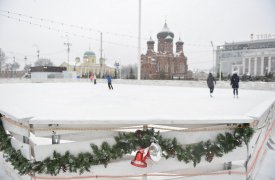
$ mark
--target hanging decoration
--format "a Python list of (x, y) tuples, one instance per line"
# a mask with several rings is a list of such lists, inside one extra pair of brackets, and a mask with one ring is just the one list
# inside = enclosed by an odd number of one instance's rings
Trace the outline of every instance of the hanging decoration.
[(162, 154), (162, 150), (160, 146), (158, 145), (160, 144), (154, 143), (153, 142), (149, 148), (148, 156), (155, 162), (156, 162), (160, 161)]
[(210, 151), (206, 153), (206, 157), (205, 160), (209, 162), (211, 162), (213, 160), (214, 154), (214, 153)]
[(131, 164), (137, 167), (139, 167), (143, 168), (147, 167), (147, 164), (146, 159), (149, 158), (150, 158), (152, 161), (157, 162), (161, 159), (162, 152), (161, 148), (158, 144), (154, 143), (153, 143), (150, 145), (151, 146), (144, 149), (140, 149), (138, 150), (134, 159), (134, 160), (131, 161)]
[(40, 173), (55, 175), (59, 174), (60, 171), (67, 172), (78, 172), (81, 174), (86, 171), (90, 172), (90, 167), (97, 165), (103, 165), (106, 167), (113, 160), (121, 158), (126, 154), (130, 154), (138, 149), (135, 159), (131, 163), (132, 165), (143, 168), (147, 166), (146, 159), (150, 159), (155, 162), (159, 161), (163, 157), (167, 159), (170, 158), (175, 158), (186, 163), (192, 162), (194, 166), (200, 162), (202, 157), (205, 157), (206, 161), (211, 162), (215, 156), (220, 157), (230, 152), (241, 145), (243, 141), (246, 146), (254, 133), (253, 128), (249, 127), (249, 124), (244, 124), (234, 129), (231, 133), (227, 132), (223, 134), (219, 133), (214, 141), (200, 142), (196, 144), (182, 145), (178, 143), (176, 138), (170, 139), (162, 137), (159, 131), (155, 131), (154, 129), (140, 130), (135, 132), (123, 133), (119, 133), (119, 135), (114, 137), (115, 141), (115, 145), (110, 145), (106, 142), (102, 142), (101, 147), (91, 143), (92, 152), (80, 153), (76, 156), (72, 155), (69, 151), (62, 155), (54, 150), (52, 157), (49, 157), (42, 161), (30, 161), (25, 158), (24, 157), (19, 150), (14, 149), (11, 144), (11, 135), (7, 134), (6, 133), (2, 125), (0, 125), (0, 151), (2, 151), (4, 155), (3, 156), (7, 162), (10, 162), (14, 169), (18, 170), (20, 175), (29, 174), (42, 174)]
[(131, 164), (137, 167), (139, 167), (143, 168), (147, 167), (146, 159), (148, 155), (147, 152), (148, 154), (148, 148), (144, 149), (142, 149), (138, 150), (134, 159), (134, 160), (131, 161)]

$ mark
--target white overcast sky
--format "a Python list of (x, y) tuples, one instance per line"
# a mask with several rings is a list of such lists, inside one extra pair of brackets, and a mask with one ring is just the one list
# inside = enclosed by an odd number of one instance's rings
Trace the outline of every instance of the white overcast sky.
[[(138, 5), (138, 0), (0, 0), (0, 47), (9, 57), (8, 61), (12, 62), (12, 57), (24, 67), (24, 57), (27, 56), (27, 63), (33, 63), (36, 59), (36, 51), (38, 47), (40, 51), (40, 57), (48, 58), (52, 60), (55, 65), (60, 65), (63, 61), (67, 61), (67, 57), (66, 48), (64, 44), (67, 40), (64, 31), (68, 32), (68, 38), (72, 45), (70, 55), (70, 62), (74, 61), (75, 57), (83, 57), (84, 52), (88, 50), (90, 45), (91, 50), (95, 52), (98, 60), (100, 53), (100, 35), (99, 31), (103, 31), (103, 54), (107, 59), (107, 64), (113, 64), (115, 60), (120, 60), (122, 65), (137, 63)], [(198, 68), (207, 70), (211, 68), (213, 63), (213, 52), (210, 42), (213, 41), (214, 45), (221, 45), (226, 42), (250, 40), (250, 33), (259, 34), (270, 34), (275, 35), (275, 0), (142, 0), (142, 53), (146, 53), (146, 40), (151, 35), (154, 40), (157, 41), (156, 34), (161, 30), (166, 18), (169, 29), (175, 33), (174, 43), (178, 40), (179, 36), (185, 42), (184, 47), (185, 54), (188, 58), (189, 69), (193, 70)], [(41, 18), (60, 22), (72, 25), (77, 25), (90, 28), (90, 31), (50, 22), (43, 21), (34, 18)], [(60, 32), (49, 30), (48, 27), (61, 30)], [(41, 27), (32, 24), (35, 23), (43, 26)], [(79, 35), (74, 37), (73, 33)], [(6, 11), (10, 11), (9, 15)], [(25, 16), (32, 16), (32, 18)], [(155, 51), (157, 47), (155, 44)]]

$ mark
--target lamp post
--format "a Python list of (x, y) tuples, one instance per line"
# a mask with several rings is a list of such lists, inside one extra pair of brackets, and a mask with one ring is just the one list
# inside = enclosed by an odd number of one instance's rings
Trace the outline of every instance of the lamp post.
[(120, 79), (122, 79), (121, 74), (121, 63), (120, 65), (120, 70), (119, 68), (120, 72)]
[(119, 65), (119, 70), (120, 76), (119, 74), (120, 79), (122, 79), (121, 74), (121, 66), (120, 57), (118, 57)]
[(141, 61), (140, 57), (141, 53), (141, 0), (139, 0), (139, 9), (138, 13), (139, 11), (138, 22), (138, 58), (137, 56), (138, 60), (138, 68), (137, 72), (138, 71), (137, 75), (138, 75), (137, 79), (140, 80), (141, 74)]
[(214, 52), (215, 54), (213, 42), (211, 40), (211, 45), (213, 49), (213, 73), (215, 77), (215, 70), (214, 57)]
[(71, 71), (70, 70), (69, 58), (70, 46), (73, 46), (71, 45), (73, 44), (69, 43), (69, 39), (67, 35), (66, 34), (67, 39), (67, 43), (64, 43), (65, 46), (67, 46), (68, 58), (68, 67), (67, 71)]
[(116, 77), (115, 77), (117, 80), (119, 75), (118, 75), (120, 64), (120, 63), (116, 61), (114, 65), (115, 66), (115, 70), (116, 74), (115, 72)]
[(32, 44), (34, 45), (32, 46), (37, 48), (37, 52), (36, 50), (37, 54), (37, 60), (39, 60), (39, 52), (40, 54), (39, 46), (36, 44)]
[(73, 44), (69, 43), (69, 41), (66, 43), (63, 44), (67, 46), (68, 58), (68, 70), (66, 71), (70, 71), (69, 57), (70, 47), (70, 46)]
[(25, 63), (25, 67), (27, 63), (27, 56), (24, 57)]
[(220, 64), (219, 73), (219, 81), (221, 81), (221, 73), (222, 65), (222, 61), (220, 59), (220, 63), (218, 64)]

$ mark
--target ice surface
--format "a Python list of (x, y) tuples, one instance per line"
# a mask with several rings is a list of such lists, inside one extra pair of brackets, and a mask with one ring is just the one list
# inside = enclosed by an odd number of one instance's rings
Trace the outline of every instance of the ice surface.
[(120, 123), (138, 121), (141, 123), (147, 122), (156, 123), (160, 122), (175, 123), (181, 123), (190, 121), (207, 122), (238, 120), (249, 121), (249, 115), (253, 113), (254, 117), (257, 110), (257, 106), (269, 106), (275, 99), (275, 91), (266, 91), (240, 90), (238, 99), (233, 98), (232, 89), (215, 89), (213, 98), (210, 98), (208, 88), (202, 88), (157, 86), (134, 85), (114, 84), (114, 90), (108, 90), (107, 84), (103, 83), (95, 85), (91, 83), (19, 83), (17, 84), (0, 84), (0, 111), (15, 118), (20, 119), (32, 117), (30, 122), (41, 123), (46, 123), (46, 121), (70, 121), (78, 120), (78, 123), (88, 121), (95, 122), (104, 121), (105, 123), (112, 122)]

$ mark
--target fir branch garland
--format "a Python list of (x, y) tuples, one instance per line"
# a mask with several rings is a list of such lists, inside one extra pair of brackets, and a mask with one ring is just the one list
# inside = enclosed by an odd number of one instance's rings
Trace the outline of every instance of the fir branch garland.
[(95, 165), (104, 165), (106, 168), (110, 161), (121, 158), (125, 155), (137, 150), (139, 148), (146, 148), (153, 142), (158, 143), (162, 149), (162, 156), (167, 159), (176, 157), (179, 161), (183, 161), (186, 163), (193, 162), (194, 167), (200, 162), (202, 157), (206, 156), (206, 160), (210, 162), (214, 156), (220, 157), (230, 152), (236, 148), (242, 145), (242, 141), (247, 145), (253, 134), (254, 130), (247, 124), (239, 125), (232, 133), (218, 134), (216, 138), (216, 141), (212, 142), (209, 140), (205, 142), (200, 142), (196, 144), (182, 145), (178, 143), (176, 138), (170, 139), (163, 138), (158, 130), (157, 133), (154, 129), (138, 130), (136, 132), (124, 133), (120, 133), (114, 137), (116, 143), (110, 146), (107, 142), (103, 142), (100, 147), (91, 143), (91, 148), (92, 152), (80, 153), (76, 156), (72, 155), (68, 150), (64, 155), (62, 155), (54, 150), (52, 158), (49, 157), (42, 161), (32, 162), (23, 157), (20, 151), (16, 151), (11, 145), (11, 136), (6, 133), (2, 125), (0, 123), (0, 151), (3, 151), (5, 160), (13, 165), (14, 169), (18, 170), (20, 175), (37, 173), (39, 174), (43, 173), (47, 174), (56, 175), (60, 173), (60, 171), (67, 172), (78, 172), (82, 175), (85, 171), (90, 172), (90, 168)]

